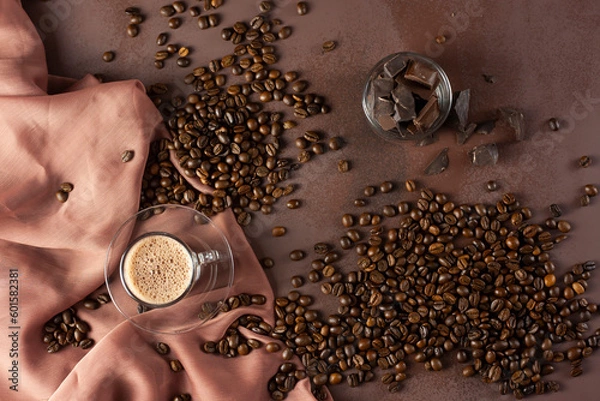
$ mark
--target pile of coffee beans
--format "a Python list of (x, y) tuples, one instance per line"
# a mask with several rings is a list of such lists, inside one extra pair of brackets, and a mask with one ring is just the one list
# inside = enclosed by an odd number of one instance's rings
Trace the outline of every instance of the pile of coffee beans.
[[(346, 382), (351, 388), (377, 377), (393, 392), (399, 391), (408, 375), (407, 367), (415, 363), (423, 364), (426, 370), (439, 371), (451, 360), (445, 355), (452, 353), (458, 363), (464, 364), (463, 373), (465, 377), (477, 376), (486, 383), (495, 383), (502, 394), (512, 393), (516, 398), (558, 390), (559, 384), (546, 378), (560, 361), (570, 362), (572, 377), (582, 374), (583, 361), (599, 346), (600, 330), (589, 334), (588, 322), (597, 311), (597, 305), (583, 298), (596, 263), (591, 261), (576, 264), (560, 277), (549, 255), (555, 245), (563, 241), (571, 227), (567, 221), (550, 218), (543, 224), (533, 223), (531, 210), (522, 206), (513, 194), (505, 193), (496, 205), (473, 204), (455, 204), (445, 195), (422, 189), (414, 205), (404, 200), (383, 216), (402, 216), (385, 229), (382, 220), (372, 224), (373, 212), (358, 228), (347, 213), (342, 221), (347, 233), (339, 239), (343, 249), (356, 254), (356, 267), (338, 265), (339, 254), (322, 242), (313, 246), (318, 257), (310, 263), (309, 282), (321, 282), (321, 291), (338, 299), (338, 312), (326, 316), (311, 308), (312, 298), (295, 290), (275, 301), (275, 325), (270, 336), (284, 342), (289, 351), (299, 356), (311, 381), (315, 396), (323, 400), (322, 386)], [(282, 389), (270, 384), (272, 399), (282, 399)], [(410, 180), (405, 184), (412, 192), (417, 190), (415, 182)]]
[[(80, 347), (83, 349), (90, 349), (94, 344), (94, 339), (87, 337), (91, 330), (90, 325), (86, 322), (78, 317), (75, 307), (71, 307), (59, 313), (43, 325), (42, 342), (47, 345), (47, 353), (56, 353), (69, 344), (75, 347)], [(106, 293), (102, 293), (94, 297), (87, 297), (80, 303), (84, 308), (90, 310), (98, 309), (102, 305), (110, 302), (110, 296)]]
[[(278, 60), (275, 42), (291, 35), (291, 28), (284, 26), (273, 31), (281, 22), (262, 13), (247, 21), (240, 21), (222, 30), (222, 38), (235, 44), (233, 53), (193, 69), (183, 80), (194, 91), (186, 97), (176, 97), (167, 102), (163, 99), (169, 88), (163, 84), (154, 84), (147, 89), (149, 95), (162, 112), (172, 137), (152, 144), (142, 186), (140, 208), (167, 203), (178, 203), (191, 206), (210, 216), (232, 207), (241, 226), (249, 225), (254, 211), (269, 215), (279, 198), (289, 195), (294, 191), (294, 185), (281, 185), (300, 165), (325, 152), (326, 148), (337, 151), (342, 145), (341, 138), (333, 137), (325, 143), (324, 135), (316, 131), (306, 131), (296, 142), (302, 141), (296, 161), (279, 157), (283, 143), (280, 138), (285, 132), (296, 127), (298, 122), (291, 120), (283, 121), (283, 112), (263, 110), (263, 103), (278, 101), (292, 108), (296, 120), (330, 112), (322, 96), (304, 92), (309, 84), (304, 80), (298, 80), (298, 73), (291, 71), (284, 73), (272, 67)], [(187, 183), (196, 179), (216, 190), (210, 194), (200, 193)], [(344, 160), (337, 165), (341, 172), (349, 171), (349, 163)], [(226, 85), (231, 76), (241, 76), (243, 81)], [(177, 167), (169, 159), (170, 150), (176, 155)], [(287, 204), (291, 208), (298, 207), (298, 201)], [(286, 90), (291, 86), (291, 94)]]

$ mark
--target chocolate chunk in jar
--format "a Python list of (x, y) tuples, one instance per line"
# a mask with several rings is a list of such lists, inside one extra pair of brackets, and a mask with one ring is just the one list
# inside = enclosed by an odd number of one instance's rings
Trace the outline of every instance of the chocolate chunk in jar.
[(439, 80), (437, 71), (424, 63), (411, 59), (408, 64), (404, 77), (408, 80), (416, 82), (430, 89), (434, 89)]

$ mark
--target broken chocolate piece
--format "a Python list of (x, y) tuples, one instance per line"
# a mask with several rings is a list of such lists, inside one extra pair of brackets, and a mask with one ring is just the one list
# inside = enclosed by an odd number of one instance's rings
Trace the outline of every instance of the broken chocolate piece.
[(395, 112), (394, 114), (394, 118), (396, 122), (405, 121), (410, 121), (416, 117), (415, 104), (415, 100), (411, 92), (408, 88), (403, 85), (397, 85), (394, 89), (391, 94), (393, 99), (395, 103), (394, 108)]
[(495, 143), (491, 143), (474, 147), (469, 153), (471, 159), (471, 163), (476, 166), (482, 166), (495, 165), (498, 160), (498, 151), (497, 147)]
[(394, 57), (385, 63), (383, 68), (385, 73), (388, 77), (393, 78), (399, 74), (405, 69), (407, 62), (404, 55), (399, 54)]
[(434, 143), (438, 141), (438, 136), (432, 133), (427, 135), (426, 135), (421, 139), (415, 142), (415, 146), (420, 147), (426, 146)]
[(462, 91), (456, 92), (454, 94), (454, 103), (449, 116), (449, 121), (460, 131), (465, 131), (467, 127), (468, 123), (468, 118), (470, 99), (470, 88)]
[(479, 134), (487, 135), (491, 133), (494, 129), (496, 124), (496, 120), (489, 120), (481, 123), (477, 124), (477, 128), (476, 126), (474, 133)]
[(500, 119), (508, 125), (514, 132), (515, 140), (520, 141), (524, 139), (525, 132), (524, 121), (524, 115), (519, 111), (515, 109), (509, 108), (500, 108), (498, 112)]
[(433, 88), (437, 84), (438, 80), (438, 74), (436, 70), (429, 66), (424, 63), (411, 59), (404, 75), (406, 79), (416, 82), (429, 88)]
[(423, 131), (427, 131), (435, 122), (438, 118), (440, 114), (440, 110), (437, 96), (433, 96), (429, 98), (427, 103), (419, 113), (416, 119), (413, 121), (415, 125)]
[(433, 175), (438, 174), (446, 170), (449, 164), (448, 152), (448, 148), (444, 148), (433, 160), (427, 167), (425, 170), (425, 175)]
[(373, 81), (373, 85), (374, 95), (376, 98), (389, 97), (391, 92), (394, 87), (394, 80), (390, 78), (378, 78)]
[(464, 144), (471, 136), (474, 132), (476, 127), (476, 123), (470, 123), (466, 128), (464, 131), (459, 130), (456, 134), (457, 138), (457, 144), (460, 145)]

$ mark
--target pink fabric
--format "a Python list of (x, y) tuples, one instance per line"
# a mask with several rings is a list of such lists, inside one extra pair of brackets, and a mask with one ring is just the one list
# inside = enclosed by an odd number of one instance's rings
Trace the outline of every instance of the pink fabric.
[[(268, 400), (267, 382), (282, 362), (280, 354), (269, 354), (262, 348), (246, 356), (229, 359), (201, 353), (199, 343), (220, 338), (230, 323), (242, 314), (257, 314), (273, 325), (273, 295), (267, 279), (232, 214), (226, 211), (214, 219), (230, 240), (236, 263), (236, 277), (232, 293), (263, 293), (268, 299), (266, 306), (241, 308), (220, 316), (194, 331), (178, 336), (156, 336), (137, 329), (125, 321), (111, 303), (91, 312), (78, 306), (78, 315), (92, 326), (91, 336), (98, 343), (90, 350), (66, 347), (56, 354), (48, 354), (41, 339), (43, 326), (52, 316), (78, 302), (103, 284), (103, 263), (110, 239), (121, 223), (138, 209), (141, 180), (150, 141), (165, 134), (160, 115), (146, 95), (142, 84), (136, 81), (99, 84), (91, 75), (76, 83), (68, 80), (48, 77), (43, 48), (33, 26), (17, 0), (0, 0), (0, 191), (0, 381), (0, 400), (168, 400), (178, 393), (189, 392), (195, 400)], [(178, 358), (186, 368), (184, 372), (172, 373), (165, 359), (151, 349), (158, 339), (171, 345), (170, 357)], [(16, 322), (9, 319), (9, 269), (18, 269), (18, 316)], [(288, 401), (313, 399), (308, 380), (302, 380), (288, 396)], [(62, 182), (73, 182), (74, 189), (66, 203), (58, 203), (54, 194)], [(18, 363), (18, 392), (10, 389), (11, 365), (15, 359)], [(130, 163), (121, 163), (120, 154), (127, 149), (135, 150), (135, 158)], [(17, 358), (7, 352), (14, 345), (8, 334), (18, 331)], [(246, 337), (258, 337), (246, 331)]]

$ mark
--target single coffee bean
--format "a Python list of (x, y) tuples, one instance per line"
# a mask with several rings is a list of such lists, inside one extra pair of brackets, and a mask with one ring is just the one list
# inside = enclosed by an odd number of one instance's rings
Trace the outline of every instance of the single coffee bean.
[(334, 150), (338, 150), (341, 148), (342, 144), (342, 142), (340, 138), (338, 137), (333, 137), (329, 139), (328, 144), (329, 149)]
[(580, 205), (583, 207), (588, 206), (590, 203), (590, 197), (586, 194), (585, 194), (580, 197)]
[(335, 49), (337, 45), (335, 41), (325, 41), (322, 46), (323, 51), (326, 52), (330, 52), (334, 50)]
[(189, 66), (191, 62), (190, 59), (189, 59), (185, 57), (181, 57), (177, 59), (177, 65), (180, 67), (184, 68)]
[(337, 165), (339, 173), (344, 173), (348, 172), (351, 168), (350, 167), (350, 162), (346, 160), (339, 160)]
[(55, 194), (56, 198), (59, 202), (63, 203), (67, 201), (69, 196), (68, 192), (66, 192), (62, 190), (58, 190)]
[(580, 167), (585, 168), (589, 167), (591, 165), (592, 161), (592, 160), (589, 156), (585, 155), (583, 156), (581, 156), (578, 162)]
[(129, 16), (138, 15), (141, 13), (140, 9), (137, 7), (130, 6), (125, 9), (125, 14)]
[(414, 192), (416, 189), (416, 184), (414, 180), (409, 180), (411, 179), (405, 181), (405, 187), (408, 192)]
[(170, 360), (169, 363), (170, 369), (174, 372), (180, 372), (184, 370), (184, 368), (180, 361), (176, 359), (172, 360)]
[(61, 190), (68, 193), (73, 191), (74, 187), (73, 183), (65, 182), (60, 185), (60, 190)]
[(131, 38), (138, 36), (139, 32), (139, 29), (137, 24), (129, 24), (127, 27), (127, 32), (128, 36), (133, 37)]
[(87, 349), (91, 348), (94, 344), (94, 340), (89, 338), (85, 338), (79, 342), (79, 346), (83, 349)]
[(134, 156), (135, 152), (132, 150), (126, 150), (122, 152), (121, 157), (121, 161), (124, 163), (126, 163), (132, 160)]
[(296, 276), (298, 275), (291, 277), (291, 285), (295, 288), (300, 288), (304, 283), (304, 279), (300, 276)]
[(169, 28), (174, 29), (178, 29), (181, 25), (181, 19), (177, 17), (173, 17), (168, 20), (168, 24)]
[(217, 14), (210, 14), (206, 17), (208, 18), (209, 27), (214, 27), (218, 26), (219, 22), (219, 18)]
[(111, 301), (110, 295), (106, 293), (102, 293), (98, 295), (96, 299), (101, 304), (105, 304)]
[(197, 6), (193, 6), (189, 8), (189, 13), (191, 17), (198, 17), (201, 13), (201, 11)]
[(272, 258), (266, 257), (261, 260), (262, 267), (268, 269), (274, 267), (274, 261)]
[(379, 188), (382, 193), (387, 193), (393, 190), (393, 183), (388, 181), (383, 181), (385, 182), (381, 183)]
[(306, 90), (308, 86), (308, 82), (304, 80), (297, 80), (299, 81), (295, 81), (292, 85), (292, 90), (297, 93), (302, 92)]
[(498, 185), (496, 181), (492, 180), (491, 180), (486, 183), (486, 189), (490, 192), (496, 191), (498, 189)]
[(301, 260), (305, 257), (305, 253), (301, 250), (294, 250), (290, 252), (289, 257), (292, 261), (297, 261)]
[(266, 13), (270, 11), (272, 7), (272, 2), (270, 1), (261, 1), (259, 4), (259, 11), (262, 13)]
[(165, 355), (169, 353), (170, 352), (170, 348), (166, 343), (162, 342), (158, 342), (157, 344), (156, 342), (155, 348), (156, 352), (160, 354), (161, 355)]
[(354, 217), (350, 214), (344, 214), (342, 217), (342, 223), (344, 227), (350, 227), (354, 225), (355, 224), (354, 219)]
[(164, 17), (170, 17), (175, 14), (176, 11), (174, 7), (170, 5), (167, 5), (160, 8), (160, 14)]
[(354, 206), (359, 207), (364, 207), (366, 205), (366, 201), (363, 199), (355, 199), (353, 202)]
[(587, 184), (584, 188), (585, 194), (589, 196), (590, 197), (594, 197), (598, 195), (598, 189), (595, 185), (591, 184)]
[(571, 224), (564, 220), (560, 220), (559, 222), (558, 220), (557, 226), (558, 230), (563, 233), (568, 233), (571, 229)]
[(560, 128), (560, 123), (558, 119), (554, 118), (550, 118), (548, 121), (548, 125), (551, 131), (558, 131)]
[(556, 218), (560, 217), (562, 215), (562, 211), (559, 205), (557, 204), (551, 204), (549, 208), (550, 210), (551, 215)]
[(94, 310), (99, 308), (100, 306), (100, 302), (97, 301), (97, 300), (89, 298), (86, 298), (83, 302), (84, 309), (85, 308), (90, 310)]
[(272, 228), (272, 235), (275, 237), (280, 237), (286, 234), (287, 230), (285, 227), (281, 226), (276, 226)]
[(308, 12), (308, 6), (307, 2), (303, 1), (299, 1), (296, 6), (297, 14), (302, 16), (307, 14)]
[(287, 201), (286, 206), (287, 208), (292, 209), (297, 209), (300, 205), (300, 201), (296, 199), (291, 199)]
[(364, 196), (369, 197), (371, 197), (375, 195), (376, 191), (375, 187), (371, 186), (366, 186), (363, 191)]
[(186, 8), (186, 6), (184, 2), (180, 1), (175, 1), (172, 5), (173, 9), (178, 13), (181, 13), (185, 12)]
[(113, 61), (115, 57), (115, 53), (112, 51), (106, 51), (108, 52), (104, 52), (102, 57), (103, 61), (107, 62), (111, 62)]
[(278, 352), (280, 350), (280, 346), (278, 343), (274, 342), (270, 342), (266, 344), (265, 348), (267, 352), (272, 353)]
[(284, 26), (279, 30), (278, 35), (279, 39), (285, 39), (291, 36), (292, 31), (291, 27), (287, 26)]

